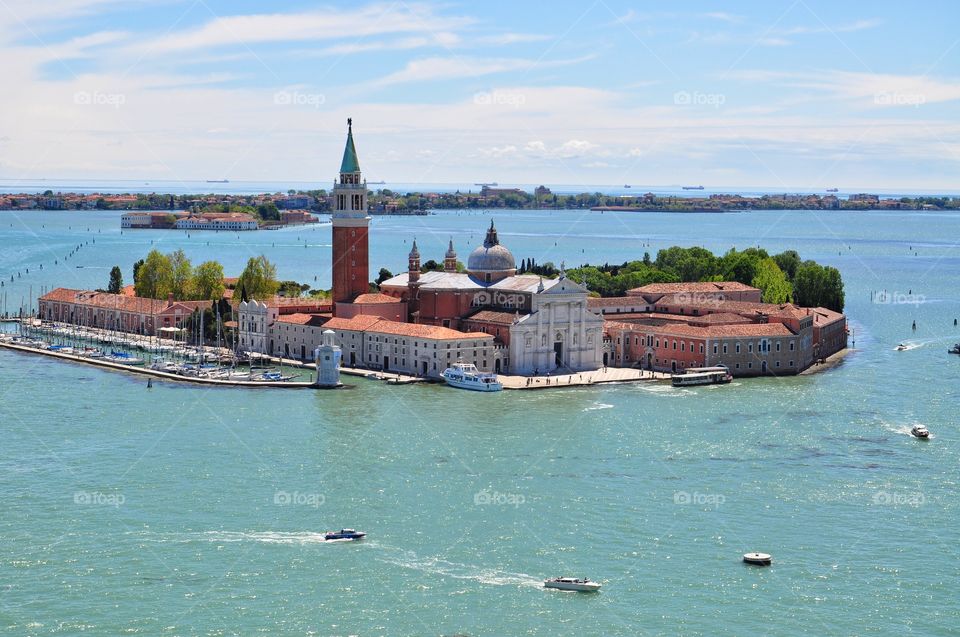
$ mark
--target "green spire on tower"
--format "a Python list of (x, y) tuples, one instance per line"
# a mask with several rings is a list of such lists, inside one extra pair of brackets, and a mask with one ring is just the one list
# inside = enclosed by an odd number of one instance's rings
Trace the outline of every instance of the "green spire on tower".
[(340, 170), (340, 174), (360, 172), (359, 164), (352, 134), (352, 118), (348, 118), (348, 135)]

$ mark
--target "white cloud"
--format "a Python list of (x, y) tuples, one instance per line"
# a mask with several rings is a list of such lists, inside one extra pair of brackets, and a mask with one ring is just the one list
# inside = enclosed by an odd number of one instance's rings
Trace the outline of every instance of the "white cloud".
[(371, 86), (383, 86), (402, 83), (477, 77), (499, 73), (517, 71), (527, 71), (576, 64), (590, 59), (594, 56), (586, 56), (574, 59), (545, 61), (533, 59), (517, 58), (440, 57), (426, 58), (408, 62), (403, 69), (373, 81)]
[(723, 12), (709, 12), (702, 14), (702, 17), (730, 23), (738, 23), (743, 21), (743, 17), (741, 16)]
[(850, 23), (833, 26), (823, 25), (810, 27), (800, 26), (794, 27), (787, 29), (783, 32), (786, 35), (811, 34), (854, 32), (874, 28), (882, 24), (882, 20), (875, 19), (863, 19)]
[(509, 33), (505, 33), (478, 37), (473, 40), (483, 44), (504, 45), (518, 43), (537, 42), (552, 39), (553, 36), (544, 34), (522, 33)]
[(438, 16), (422, 4), (406, 5), (401, 4), (374, 4), (353, 11), (331, 10), (327, 9), (307, 12), (243, 15), (216, 17), (201, 27), (169, 34), (135, 45), (137, 50), (155, 55), (226, 46), (250, 46), (258, 43), (327, 40), (347, 37), (358, 38), (404, 33), (418, 33), (431, 34), (455, 29), (473, 23), (471, 18)]
[[(856, 100), (862, 106), (898, 106), (909, 105), (916, 106), (928, 103), (946, 102), (960, 100), (960, 79), (938, 79), (924, 75), (911, 76), (871, 73), (863, 73), (829, 70), (802, 73), (758, 70), (732, 71), (729, 77), (755, 83), (775, 83), (792, 88), (810, 91), (840, 100)], [(890, 96), (889, 101), (883, 96)]]

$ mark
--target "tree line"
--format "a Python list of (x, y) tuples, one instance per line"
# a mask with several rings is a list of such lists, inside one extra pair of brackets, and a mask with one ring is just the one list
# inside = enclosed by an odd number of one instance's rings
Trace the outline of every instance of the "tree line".
[[(840, 312), (844, 306), (844, 289), (840, 272), (834, 267), (821, 265), (811, 260), (803, 260), (795, 250), (788, 250), (772, 256), (763, 248), (731, 249), (719, 257), (703, 247), (686, 248), (676, 246), (658, 251), (655, 260), (646, 252), (641, 260), (630, 261), (622, 264), (584, 265), (566, 271), (567, 276), (586, 285), (590, 291), (604, 297), (623, 296), (627, 290), (653, 283), (737, 281), (761, 289), (763, 303), (779, 303), (791, 302), (804, 307), (823, 307)], [(518, 268), (518, 273), (530, 273), (552, 278), (560, 274), (558, 269), (551, 261), (540, 265), (533, 259), (522, 259)]]
[[(132, 264), (135, 295), (139, 297), (166, 300), (171, 294), (176, 301), (197, 300), (217, 301), (223, 298), (226, 288), (223, 265), (211, 259), (194, 266), (182, 249), (165, 254), (154, 248), (146, 257)], [(293, 282), (278, 282), (276, 266), (262, 255), (249, 259), (234, 288), (234, 295), (241, 300), (266, 299), (278, 293), (283, 285), (285, 291), (292, 292), (295, 286), (297, 296), (303, 291), (303, 287)], [(124, 286), (122, 272), (118, 265), (111, 269), (107, 292), (120, 294)]]

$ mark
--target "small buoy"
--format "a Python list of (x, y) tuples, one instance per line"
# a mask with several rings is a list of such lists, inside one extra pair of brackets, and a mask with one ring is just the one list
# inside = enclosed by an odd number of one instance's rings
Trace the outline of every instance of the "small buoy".
[(752, 552), (743, 554), (743, 562), (754, 565), (769, 566), (772, 562), (772, 556), (766, 553)]

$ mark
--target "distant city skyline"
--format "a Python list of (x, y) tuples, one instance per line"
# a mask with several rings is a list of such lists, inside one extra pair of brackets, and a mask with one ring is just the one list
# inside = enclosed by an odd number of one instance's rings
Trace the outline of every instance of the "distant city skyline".
[(0, 180), (35, 179), (307, 181), (329, 189), (338, 171), (347, 116), (352, 118), (366, 178), (397, 183), (699, 184), (816, 191), (831, 187), (917, 191), (955, 190), (960, 162), (960, 39), (955, 32), (960, 8), (947, 1), (908, 6), (893, 2), (841, 5), (824, 1), (742, 2), (722, 11), (710, 1), (671, 5), (600, 0), (593, 3), (396, 3), (249, 2), (152, 0), (3, 0), (0, 4), (0, 49), (7, 89), (0, 103)]

